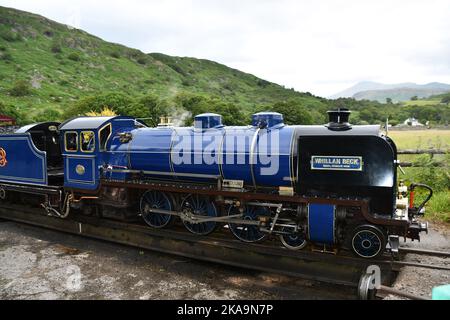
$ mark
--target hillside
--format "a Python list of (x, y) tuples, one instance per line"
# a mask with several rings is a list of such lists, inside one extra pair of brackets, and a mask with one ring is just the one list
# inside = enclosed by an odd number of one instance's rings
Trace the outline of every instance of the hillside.
[(398, 102), (410, 100), (412, 97), (416, 96), (419, 98), (426, 98), (435, 95), (441, 94), (450, 91), (450, 85), (436, 82), (425, 84), (423, 85), (412, 83), (386, 84), (374, 82), (361, 82), (343, 91), (332, 96), (331, 98), (350, 97), (354, 98), (357, 100), (368, 100), (381, 102), (385, 102), (387, 98), (391, 98), (394, 102)]
[(31, 118), (43, 109), (64, 110), (83, 97), (104, 92), (121, 92), (134, 96), (152, 93), (164, 99), (171, 99), (183, 92), (215, 96), (224, 101), (233, 103), (245, 110), (255, 109), (259, 106), (293, 98), (314, 102), (320, 100), (310, 95), (297, 92), (212, 61), (190, 58), (174, 57), (156, 53), (146, 54), (138, 50), (105, 41), (87, 33), (34, 14), (0, 6), (0, 100), (4, 104), (16, 106)]

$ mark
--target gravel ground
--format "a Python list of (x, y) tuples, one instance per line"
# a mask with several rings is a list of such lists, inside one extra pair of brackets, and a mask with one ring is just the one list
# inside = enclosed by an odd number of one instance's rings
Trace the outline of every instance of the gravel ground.
[[(427, 298), (431, 298), (432, 288), (441, 285), (450, 284), (450, 271), (442, 270), (427, 269), (407, 266), (402, 269), (393, 285), (393, 288), (409, 293)], [(421, 242), (407, 242), (400, 245), (405, 247), (412, 247), (420, 249), (424, 249), (450, 252), (450, 230), (447, 226), (432, 224), (428, 235), (423, 234)], [(450, 262), (449, 258), (429, 256), (425, 256), (414, 254), (407, 254), (403, 261), (440, 265), (450, 267)], [(385, 299), (392, 300), (403, 299), (389, 294)]]
[[(230, 267), (162, 254), (107, 242), (80, 237), (0, 220), (0, 299), (207, 299), (355, 299), (355, 293), (353, 289), (310, 281)], [(399, 290), (426, 297), (431, 297), (431, 289), (435, 286), (450, 283), (450, 271), (405, 267), (400, 273), (393, 287)], [(421, 243), (405, 242), (402, 246), (445, 251), (450, 251), (450, 232), (448, 227), (433, 225), (428, 236), (424, 235)], [(429, 264), (450, 265), (449, 259), (444, 258), (407, 254), (404, 260), (415, 262), (424, 262)], [(400, 299), (389, 294), (385, 299)]]
[(258, 272), (229, 267), (146, 251), (126, 246), (74, 236), (39, 228), (3, 221), (0, 225), (0, 299), (229, 299), (350, 299), (355, 297), (353, 289)]

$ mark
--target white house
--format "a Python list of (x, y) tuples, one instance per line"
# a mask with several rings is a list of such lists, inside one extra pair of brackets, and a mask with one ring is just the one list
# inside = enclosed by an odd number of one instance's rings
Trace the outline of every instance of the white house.
[(409, 118), (404, 121), (403, 125), (417, 127), (417, 126), (421, 127), (419, 126), (425, 126), (418, 121), (418, 120), (413, 117), (414, 118)]

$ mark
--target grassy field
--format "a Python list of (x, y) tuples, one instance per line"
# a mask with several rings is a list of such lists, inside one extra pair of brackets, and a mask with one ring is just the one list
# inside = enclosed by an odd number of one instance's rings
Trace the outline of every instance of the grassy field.
[(402, 105), (409, 106), (436, 106), (434, 105), (440, 104), (441, 100), (440, 98), (437, 98), (433, 99), (424, 99), (409, 101), (405, 101), (401, 103)]
[(390, 131), (389, 136), (394, 140), (397, 145), (398, 149), (426, 149), (430, 148), (439, 149), (450, 149), (450, 130), (409, 130), (407, 131)]
[[(415, 182), (429, 184), (435, 191), (433, 198), (429, 203), (426, 209), (426, 218), (431, 220), (442, 221), (450, 223), (450, 177), (449, 173), (450, 163), (450, 158), (448, 154), (446, 155), (436, 155), (432, 157), (425, 155), (399, 155), (400, 161), (415, 162), (419, 162), (427, 166), (423, 167), (404, 168), (405, 174), (398, 172), (399, 178), (404, 180), (408, 183)], [(450, 130), (428, 130), (412, 131), (393, 131), (389, 132), (389, 136), (394, 140), (399, 149), (426, 149), (430, 148), (450, 150)], [(435, 162), (441, 163), (445, 167), (432, 167)], [(424, 194), (419, 194), (417, 201), (424, 197)]]

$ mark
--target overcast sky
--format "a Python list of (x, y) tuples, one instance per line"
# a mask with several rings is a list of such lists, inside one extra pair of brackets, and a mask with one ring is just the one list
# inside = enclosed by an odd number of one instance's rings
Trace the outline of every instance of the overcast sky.
[(69, 24), (112, 42), (120, 43), (147, 52), (160, 52), (172, 55), (210, 59), (300, 91), (309, 91), (317, 95), (328, 96), (344, 89), (360, 81), (368, 80), (388, 83), (407, 82), (426, 83), (436, 81), (450, 83), (450, 0), (313, 0), (152, 0), (101, 1), (31, 0), (0, 0), (1, 5), (37, 13), (59, 22)]

